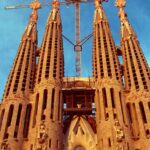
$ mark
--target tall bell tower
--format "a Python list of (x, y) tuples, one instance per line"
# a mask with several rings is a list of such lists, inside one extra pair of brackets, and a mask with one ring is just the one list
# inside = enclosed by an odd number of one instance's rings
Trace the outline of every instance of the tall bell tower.
[(60, 4), (58, 0), (54, 0), (52, 4), (52, 10), (49, 15), (47, 22), (43, 39), (39, 52), (39, 57), (38, 64), (36, 72), (36, 76), (35, 87), (33, 97), (33, 106), (34, 104), (32, 115), (32, 121), (30, 125), (30, 132), (35, 134), (29, 134), (29, 142), (24, 145), (27, 150), (29, 143), (33, 149), (42, 150), (46, 148), (50, 150), (62, 150), (63, 144), (63, 134), (62, 106), (61, 90), (62, 84), (62, 79), (64, 75), (64, 67), (63, 69), (64, 63), (63, 53), (62, 36), (62, 27), (59, 9)]
[(126, 106), (128, 114), (129, 121), (130, 123), (131, 135), (134, 142), (134, 145), (135, 149), (143, 149), (143, 150), (148, 148), (150, 144), (149, 142), (150, 134), (149, 124), (150, 120), (149, 118), (150, 114), (150, 101), (149, 103), (150, 97), (150, 70), (139, 43), (137, 36), (129, 22), (125, 11), (124, 8), (126, 4), (125, 0), (117, 0), (116, 5), (119, 9), (120, 24), (121, 38), (121, 46), (123, 58), (124, 77), (125, 83)]
[(29, 22), (24, 32), (19, 46), (17, 55), (15, 59), (11, 70), (8, 79), (4, 93), (0, 111), (0, 137), (1, 149), (7, 149), (20, 150), (22, 149), (23, 139), (27, 138), (29, 129), (29, 125), (30, 115), (32, 107), (30, 103), (30, 95), (33, 91), (34, 87), (34, 81), (36, 69), (36, 62), (37, 38), (37, 28), (36, 26), (38, 17), (37, 10), (40, 6), (40, 4), (34, 2), (30, 5), (33, 10), (32, 14), (30, 15)]
[(121, 67), (117, 55), (117, 49), (112, 37), (108, 21), (102, 6), (102, 2), (95, 0), (95, 8), (93, 26), (93, 75), (95, 82), (95, 89), (96, 87), (95, 96), (96, 113), (97, 133), (97, 149), (111, 149), (115, 150), (120, 148), (125, 149), (130, 145), (129, 129), (127, 127), (128, 124), (125, 110), (123, 109), (125, 105), (123, 93), (122, 94), (123, 85), (121, 77)]

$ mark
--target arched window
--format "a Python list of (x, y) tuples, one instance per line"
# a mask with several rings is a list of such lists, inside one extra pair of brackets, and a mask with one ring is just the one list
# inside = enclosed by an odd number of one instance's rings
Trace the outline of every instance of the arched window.
[(3, 109), (0, 116), (0, 131), (1, 129), (4, 116), (5, 110), (5, 109)]
[(129, 103), (128, 102), (126, 106), (127, 110), (130, 123), (133, 123), (131, 112), (131, 104)]
[(108, 106), (107, 100), (106, 89), (104, 88), (102, 89), (103, 99), (104, 107), (107, 108)]
[(143, 123), (147, 123), (147, 120), (145, 112), (143, 103), (141, 102), (139, 102), (139, 105), (140, 109), (143, 122)]
[(102, 90), (103, 100), (104, 108), (104, 112), (105, 120), (108, 120), (109, 118), (109, 113), (106, 112), (106, 108), (108, 108), (107, 96), (106, 92), (106, 88), (103, 88)]
[(19, 104), (17, 117), (15, 129), (14, 133), (14, 137), (17, 138), (19, 126), (21, 115), (22, 108), (22, 104)]
[(9, 133), (7, 133), (7, 130), (10, 125), (11, 127), (11, 123), (13, 115), (14, 105), (11, 104), (9, 108), (8, 114), (7, 121), (4, 134), (4, 139), (8, 139), (9, 135)]
[(55, 89), (53, 87), (52, 91), (51, 104), (51, 111), (50, 118), (53, 119), (53, 117), (54, 111), (53, 113), (54, 109), (54, 103), (55, 93)]
[(43, 97), (43, 101), (42, 108), (41, 120), (45, 120), (46, 118), (45, 113), (44, 115), (44, 110), (45, 110), (47, 106), (47, 102), (48, 92), (46, 88), (44, 91)]
[(36, 98), (34, 112), (34, 117), (33, 115), (34, 119), (33, 117), (33, 123), (32, 127), (35, 127), (36, 123), (36, 119), (38, 110), (39, 98), (39, 93), (37, 93)]
[(24, 138), (27, 138), (28, 136), (29, 126), (30, 120), (30, 116), (32, 108), (32, 105), (30, 104), (28, 104), (26, 108), (26, 112), (24, 124), (23, 135)]
[(112, 103), (112, 107), (115, 108), (115, 103), (114, 90), (113, 88), (110, 88), (111, 99)]

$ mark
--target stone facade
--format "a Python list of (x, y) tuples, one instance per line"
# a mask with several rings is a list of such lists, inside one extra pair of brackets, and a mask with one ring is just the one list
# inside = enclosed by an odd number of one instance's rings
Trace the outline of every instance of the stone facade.
[[(57, 0), (53, 0), (52, 9), (48, 18), (42, 43), (39, 49), (37, 47), (37, 31), (36, 26), (38, 17), (37, 10), (41, 7), (38, 1), (33, 2), (30, 6), (33, 10), (26, 29), (22, 37), (14, 63), (9, 75), (4, 93), (2, 102), (0, 106), (0, 149), (3, 150), (150, 150), (150, 142), (150, 70), (140, 46), (136, 35), (128, 20), (127, 15), (124, 9), (126, 4), (124, 0), (117, 0), (116, 5), (119, 9), (121, 40), (121, 47), (119, 48), (115, 45), (106, 15), (103, 9), (101, 1), (95, 0), (95, 7), (93, 23), (93, 45), (92, 58), (93, 76), (89, 78), (75, 77), (64, 77), (64, 59), (63, 52), (62, 29), (61, 19), (59, 10), (60, 4)], [(123, 64), (121, 65), (118, 58), (121, 54), (123, 59)], [(38, 57), (38, 62), (35, 61)]]

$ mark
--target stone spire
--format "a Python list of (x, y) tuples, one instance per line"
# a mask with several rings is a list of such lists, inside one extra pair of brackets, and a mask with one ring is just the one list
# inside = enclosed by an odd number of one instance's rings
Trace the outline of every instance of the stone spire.
[(132, 137), (134, 144), (134, 149), (141, 149), (143, 150), (148, 148), (150, 144), (149, 140), (150, 134), (149, 128), (147, 126), (150, 122), (148, 118), (149, 118), (149, 111), (150, 105), (149, 101), (150, 97), (150, 71), (147, 63), (139, 43), (136, 35), (128, 20), (127, 15), (124, 9), (124, 8), (126, 4), (125, 0), (117, 0), (115, 5), (119, 8), (119, 12), (118, 14), (120, 18), (121, 26), (121, 46), (123, 61), (124, 73), (124, 77), (126, 93), (126, 106), (129, 118), (130, 128)]
[(36, 83), (38, 84), (45, 81), (49, 79), (54, 79), (58, 80), (62, 78), (64, 73), (63, 66), (63, 47), (61, 34), (62, 32), (62, 27), (59, 10), (59, 2), (56, 0), (54, 0), (52, 4), (52, 10), (48, 18), (44, 35), (40, 51), (40, 54), (38, 68), (37, 72)]
[[(125, 124), (128, 124), (126, 120), (126, 112), (122, 109), (124, 106), (124, 98), (122, 92), (122, 84), (120, 67), (119, 60), (118, 60), (116, 47), (112, 37), (108, 21), (104, 11), (102, 7), (102, 2), (98, 0), (95, 0), (95, 9), (93, 29), (93, 65), (93, 76), (95, 80), (96, 91), (95, 96), (96, 113), (97, 131), (97, 138), (98, 142), (97, 146), (97, 150), (102, 149), (105, 147), (105, 149), (126, 149), (127, 146), (126, 143), (130, 142), (126, 139), (130, 139), (129, 136), (127, 127), (125, 127)], [(117, 130), (121, 130), (117, 133), (116, 135)], [(123, 131), (125, 131), (125, 136), (123, 132)]]
[(124, 65), (125, 84), (127, 90), (138, 90), (136, 91), (142, 90), (146, 90), (150, 91), (150, 73), (148, 65), (144, 56), (136, 35), (128, 20), (127, 15), (124, 9), (124, 8), (126, 4), (125, 0), (118, 0), (116, 1), (116, 5), (119, 9), (119, 13), (118, 14), (120, 18), (121, 26), (121, 47), (123, 55)]
[(121, 84), (121, 79), (119, 62), (117, 57), (116, 48), (115, 44), (112, 37), (108, 21), (102, 6), (101, 2), (98, 1), (100, 0), (95, 0), (95, 9), (94, 20), (94, 24), (93, 31), (94, 29), (94, 34), (93, 39), (94, 37), (93, 44), (93, 76), (97, 79), (112, 78), (119, 81)]
[[(29, 136), (29, 143), (33, 145), (34, 145), (35, 149), (40, 149), (58, 150), (62, 150), (63, 145), (62, 136), (62, 99), (61, 95), (62, 79), (64, 75), (64, 59), (63, 54), (62, 31), (62, 27), (59, 9), (60, 4), (58, 0), (54, 0), (52, 4), (52, 11), (51, 11), (47, 21), (46, 28), (44, 34), (43, 40), (39, 51), (39, 58), (36, 76), (35, 94), (34, 95), (33, 102), (35, 106), (33, 116), (32, 114), (32, 119), (33, 121), (31, 125), (31, 130), (34, 134)], [(44, 139), (42, 138), (47, 137)], [(42, 141), (43, 139), (43, 142), (39, 142)]]
[(23, 35), (19, 46), (17, 55), (14, 62), (12, 69), (9, 75), (5, 90), (3, 100), (12, 96), (17, 95), (21, 96), (22, 95), (26, 96), (33, 90), (34, 84), (35, 73), (36, 61), (37, 40), (37, 28), (36, 26), (38, 17), (37, 12), (38, 7), (41, 7), (39, 6), (34, 6), (35, 2), (32, 2), (30, 6), (33, 10), (32, 15), (31, 13), (30, 18), (27, 26)]

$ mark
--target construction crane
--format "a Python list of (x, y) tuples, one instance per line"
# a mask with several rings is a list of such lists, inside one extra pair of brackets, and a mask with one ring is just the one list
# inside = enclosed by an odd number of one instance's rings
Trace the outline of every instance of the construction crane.
[(75, 36), (75, 41), (76, 39), (75, 44), (75, 45), (74, 49), (76, 53), (76, 76), (80, 77), (81, 75), (81, 56), (82, 46), (80, 44), (80, 4), (78, 0), (75, 4), (75, 21), (76, 19), (75, 24), (75, 29), (76, 29), (75, 33), (76, 31)]
[[(95, 0), (67, 0), (65, 1), (71, 3), (75, 4), (75, 42), (74, 49), (76, 53), (76, 60), (75, 58), (76, 62), (75, 60), (76, 64), (76, 76), (79, 77), (81, 76), (81, 57), (82, 45), (87, 41), (88, 41), (89, 38), (92, 37), (92, 34), (90, 34), (87, 36), (81, 41), (80, 38), (80, 3), (92, 2)], [(95, 1), (103, 2), (105, 1), (106, 2), (109, 0), (97, 0)]]
[[(75, 63), (76, 67), (76, 76), (79, 77), (81, 76), (81, 56), (82, 46), (91, 36), (92, 38), (92, 34), (90, 34), (81, 41), (80, 38), (80, 3), (92, 2), (95, 0), (66, 0), (66, 2), (70, 3), (69, 4), (73, 3), (71, 4), (75, 4), (75, 41), (74, 48), (76, 55), (75, 61), (76, 65)], [(97, 0), (95, 1), (103, 2), (105, 1), (106, 2), (109, 0)]]
[[(80, 39), (80, 3), (84, 3), (98, 1), (100, 3), (109, 1), (107, 0), (66, 0), (63, 2), (59, 2), (61, 6), (62, 5), (67, 5), (74, 4), (75, 6), (75, 44), (65, 36), (63, 34), (63, 36), (68, 42), (74, 46), (74, 50), (76, 54), (75, 59), (76, 75), (77, 77), (81, 77), (81, 57), (82, 45), (91, 38), (93, 34), (92, 33), (87, 36), (81, 40)], [(10, 9), (25, 8), (29, 7), (33, 9), (33, 6), (38, 6), (38, 8), (39, 8), (43, 6), (52, 5), (53, 3), (54, 2), (58, 0), (54, 0), (53, 2), (49, 2), (41, 3), (37, 0), (36, 0), (30, 4), (24, 5), (20, 4), (20, 5), (7, 6), (3, 7), (6, 9)]]

